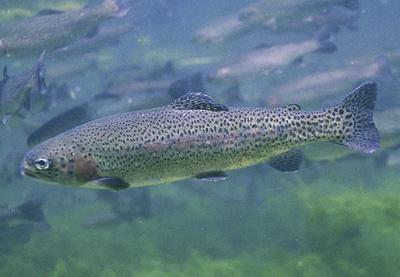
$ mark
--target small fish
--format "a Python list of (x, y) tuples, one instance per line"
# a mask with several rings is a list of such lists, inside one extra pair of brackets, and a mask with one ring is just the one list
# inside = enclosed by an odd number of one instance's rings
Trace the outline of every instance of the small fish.
[(312, 112), (301, 111), (299, 105), (289, 105), (285, 107), (273, 109), (261, 108), (230, 108), (218, 103), (207, 95), (200, 93), (190, 93), (179, 98), (170, 104), (159, 108), (119, 114), (98, 119), (74, 128), (40, 144), (27, 152), (21, 164), (21, 174), (43, 180), (68, 185), (119, 190), (131, 187), (137, 187), (161, 184), (192, 178), (211, 181), (225, 180), (228, 176), (226, 171), (245, 167), (267, 161), (272, 167), (281, 171), (298, 171), (302, 158), (301, 150), (296, 147), (316, 142), (326, 141), (344, 145), (352, 149), (371, 154), (379, 147), (379, 135), (372, 118), (377, 94), (377, 84), (369, 81), (356, 89), (342, 101), (330, 108)]
[(47, 90), (44, 78), (44, 65), (43, 61), (45, 52), (43, 52), (36, 64), (30, 69), (15, 76), (9, 76), (5, 65), (3, 72), (3, 78), (0, 82), (0, 114), (3, 124), (6, 124), (10, 117), (17, 115), (22, 116), (21, 113), (23, 110), (30, 111), (32, 103), (32, 99), (46, 94)]
[(263, 45), (246, 54), (241, 56), (235, 61), (217, 69), (216, 73), (210, 76), (210, 80), (232, 79), (257, 74), (269, 74), (297, 61), (307, 54), (318, 51), (321, 52), (330, 53), (336, 50), (336, 46), (328, 40), (322, 39), (311, 39), (303, 41), (285, 44), (272, 46)]
[(116, 0), (104, 0), (103, 4), (93, 7), (89, 7), (78, 10), (65, 12), (52, 10), (47, 9), (39, 12), (37, 16), (25, 18), (4, 24), (0, 25), (0, 54), (5, 55), (5, 54), (19, 56), (26, 54), (31, 55), (32, 51), (42, 51), (45, 49), (50, 52), (55, 49), (64, 47), (76, 40), (85, 36), (95, 36), (97, 28), (99, 23), (111, 17), (123, 17), (128, 11), (125, 9), (121, 9)]
[(43, 201), (44, 203), (44, 198), (39, 196), (30, 196), (25, 202), (13, 208), (9, 208), (3, 207), (0, 211), (0, 223), (9, 222), (15, 220), (23, 220), (35, 222), (46, 222), (46, 219), (42, 209)]

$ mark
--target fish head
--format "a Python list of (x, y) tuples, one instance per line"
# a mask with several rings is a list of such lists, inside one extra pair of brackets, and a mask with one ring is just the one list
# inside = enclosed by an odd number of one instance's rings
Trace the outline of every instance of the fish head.
[(81, 152), (71, 143), (63, 138), (63, 134), (40, 144), (27, 152), (21, 163), (21, 174), (27, 176), (44, 181), (54, 183), (75, 186), (80, 186), (98, 177), (97, 171), (98, 167), (91, 157)]

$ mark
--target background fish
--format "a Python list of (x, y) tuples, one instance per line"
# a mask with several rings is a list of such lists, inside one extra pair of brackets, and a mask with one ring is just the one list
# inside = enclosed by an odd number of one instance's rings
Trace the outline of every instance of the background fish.
[(36, 97), (40, 97), (46, 93), (47, 89), (44, 79), (44, 66), (43, 61), (45, 52), (44, 51), (36, 64), (30, 69), (15, 76), (9, 76), (6, 65), (3, 71), (3, 78), (0, 82), (0, 114), (3, 124), (6, 124), (10, 117), (16, 115), (20, 115), (23, 110), (31, 111), (31, 101)]
[(22, 220), (36, 222), (44, 223), (47, 221), (42, 209), (42, 206), (44, 202), (44, 197), (37, 195), (31, 195), (21, 204), (15, 207), (11, 208), (5, 207), (0, 210), (0, 224), (4, 224), (5, 222), (9, 222), (15, 220)]
[(213, 74), (209, 77), (213, 80), (229, 79), (243, 77), (254, 76), (254, 74), (265, 74), (265, 75), (278, 70), (294, 62), (305, 55), (317, 51), (328, 53), (332, 53), (336, 50), (336, 46), (330, 41), (323, 39), (320, 40), (316, 39), (312, 39), (303, 41), (273, 46), (265, 46), (259, 47), (252, 51), (237, 58), (237, 60), (232, 62), (225, 66), (220, 67), (215, 74)]
[(360, 62), (350, 65), (332, 70), (313, 73), (298, 79), (295, 79), (291, 82), (278, 87), (272, 90), (267, 97), (268, 103), (274, 106), (292, 101), (301, 104), (319, 101), (328, 101), (337, 93), (345, 88), (354, 84), (359, 84), (367, 80), (372, 78), (376, 80), (389, 79), (391, 74), (391, 65), (385, 57), (380, 57), (371, 62)]
[(95, 35), (98, 24), (103, 21), (111, 17), (118, 16), (124, 16), (128, 10), (122, 10), (118, 5), (116, 0), (105, 0), (102, 4), (97, 6), (84, 8), (80, 10), (63, 12), (48, 9), (38, 13), (38, 15), (33, 17), (20, 19), (13, 22), (5, 23), (0, 26), (0, 54), (6, 54), (18, 56), (21, 55), (32, 55), (32, 51), (41, 51), (46, 50), (50, 52), (55, 49), (64, 47), (70, 43), (81, 37)]

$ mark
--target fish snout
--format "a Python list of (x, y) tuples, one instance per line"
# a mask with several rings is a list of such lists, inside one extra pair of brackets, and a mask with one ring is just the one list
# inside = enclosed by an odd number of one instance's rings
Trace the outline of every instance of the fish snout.
[(34, 177), (32, 167), (28, 162), (29, 161), (25, 158), (24, 158), (21, 163), (20, 166), (20, 174), (23, 176), (27, 176)]

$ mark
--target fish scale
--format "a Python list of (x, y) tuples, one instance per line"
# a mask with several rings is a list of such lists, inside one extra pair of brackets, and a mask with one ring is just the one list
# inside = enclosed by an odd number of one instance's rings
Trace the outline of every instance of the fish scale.
[[(331, 108), (313, 112), (301, 111), (299, 105), (290, 105), (286, 107), (273, 109), (261, 108), (229, 108), (217, 103), (209, 96), (198, 93), (191, 93), (180, 98), (170, 105), (156, 109), (119, 114), (92, 121), (57, 136), (37, 146), (27, 153), (22, 166), (25, 175), (66, 184), (93, 187), (107, 187), (115, 189), (161, 184), (194, 177), (205, 179), (225, 176), (224, 171), (245, 167), (266, 161), (273, 167), (283, 171), (297, 170), (301, 159), (301, 152), (293, 148), (315, 142), (329, 141), (346, 145), (357, 150), (370, 153), (375, 150), (379, 143), (379, 136), (372, 120), (372, 112), (376, 98), (376, 83), (366, 83), (358, 88), (341, 102)], [(49, 161), (49, 167), (45, 170), (37, 170), (35, 163), (41, 160)]]

